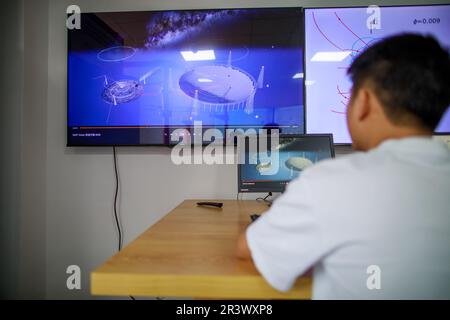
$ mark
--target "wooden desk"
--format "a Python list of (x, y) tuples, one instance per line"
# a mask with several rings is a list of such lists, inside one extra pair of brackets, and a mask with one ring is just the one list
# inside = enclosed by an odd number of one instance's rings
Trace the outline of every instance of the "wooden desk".
[(91, 293), (95, 295), (118, 296), (150, 296), (243, 299), (309, 299), (311, 295), (311, 277), (300, 277), (292, 290), (284, 294), (272, 289), (259, 274), (252, 262), (239, 260), (235, 256), (236, 241), (238, 235), (250, 221), (249, 214), (263, 212), (268, 209), (265, 204), (254, 201), (218, 200), (224, 203), (223, 209), (198, 207), (195, 203), (201, 200), (186, 200), (146, 231), (117, 254), (91, 273)]

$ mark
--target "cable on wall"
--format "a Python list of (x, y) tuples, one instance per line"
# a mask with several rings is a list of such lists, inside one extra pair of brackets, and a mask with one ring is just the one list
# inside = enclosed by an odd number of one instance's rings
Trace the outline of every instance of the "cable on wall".
[[(122, 230), (118, 214), (117, 206), (117, 202), (119, 190), (119, 178), (117, 162), (117, 157), (116, 148), (117, 147), (113, 146), (113, 157), (114, 163), (115, 183), (114, 202), (113, 206), (114, 210), (114, 215), (117, 231), (118, 229), (118, 251), (121, 251), (122, 247)], [(135, 300), (134, 296), (129, 296), (131, 300)]]
[(118, 229), (118, 250), (119, 252), (122, 248), (122, 230), (119, 219), (117, 207), (117, 201), (119, 190), (119, 178), (118, 174), (117, 159), (116, 148), (114, 145), (113, 147), (114, 170), (115, 176), (115, 183), (114, 202), (113, 206), (114, 210), (114, 215), (117, 231)]

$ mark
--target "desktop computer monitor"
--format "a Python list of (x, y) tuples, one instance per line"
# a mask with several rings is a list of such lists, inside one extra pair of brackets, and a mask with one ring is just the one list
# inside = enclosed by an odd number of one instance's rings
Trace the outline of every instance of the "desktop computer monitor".
[[(308, 167), (321, 160), (334, 157), (333, 137), (332, 134), (313, 134), (309, 135), (279, 135), (279, 144), (272, 146), (268, 145), (267, 150), (261, 152), (259, 140), (262, 136), (254, 136), (240, 137), (245, 140), (239, 145), (246, 148), (240, 150), (239, 154), (238, 175), (238, 192), (242, 193), (283, 192), (290, 181), (296, 178)], [(267, 138), (268, 144), (272, 141)], [(256, 146), (252, 150), (251, 145)]]

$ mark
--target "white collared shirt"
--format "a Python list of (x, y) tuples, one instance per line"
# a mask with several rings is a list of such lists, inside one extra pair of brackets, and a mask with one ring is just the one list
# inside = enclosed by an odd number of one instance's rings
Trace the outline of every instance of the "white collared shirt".
[(285, 193), (276, 200), (268, 212), (247, 228), (247, 239), (251, 254), (257, 268), (271, 286), (282, 291), (290, 289), (297, 277), (313, 266), (313, 299), (450, 299), (450, 151), (444, 143), (427, 138), (415, 137), (386, 141), (368, 153), (357, 153), (334, 160), (325, 160), (306, 170), (295, 180), (290, 183)]

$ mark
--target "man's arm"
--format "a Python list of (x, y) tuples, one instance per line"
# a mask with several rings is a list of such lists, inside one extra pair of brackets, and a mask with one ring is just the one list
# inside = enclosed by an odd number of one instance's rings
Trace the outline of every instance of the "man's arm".
[(271, 286), (280, 291), (286, 291), (290, 289), (298, 276), (300, 276), (334, 248), (329, 246), (329, 239), (323, 240), (323, 221), (327, 221), (323, 217), (324, 213), (321, 209), (322, 190), (316, 191), (326, 177), (315, 174), (314, 167), (303, 172), (301, 179), (290, 182), (284, 194), (275, 201), (268, 211), (263, 214), (257, 221), (250, 223), (237, 239), (236, 256), (247, 261), (252, 261), (259, 272)]
[(250, 251), (248, 245), (246, 237), (246, 230), (244, 230), (239, 236), (238, 238), (236, 250), (236, 254), (238, 258), (247, 260), (252, 259)]

